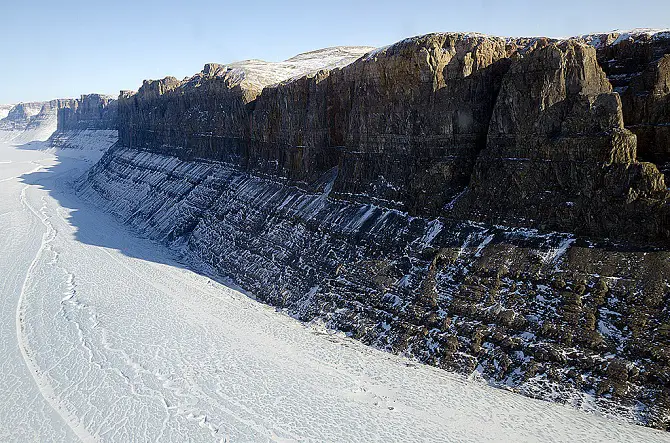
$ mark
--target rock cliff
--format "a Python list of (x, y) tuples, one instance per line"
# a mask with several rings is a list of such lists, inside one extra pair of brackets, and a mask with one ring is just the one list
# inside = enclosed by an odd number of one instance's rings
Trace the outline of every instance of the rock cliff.
[(0, 120), (0, 141), (16, 143), (18, 144), (38, 140), (42, 141), (47, 140), (56, 129), (57, 123), (57, 113), (59, 108), (65, 106), (69, 106), (72, 100), (64, 99), (57, 99), (46, 102), (39, 102), (21, 103), (13, 106), (8, 112), (7, 116)]
[(461, 216), (511, 225), (560, 230), (602, 237), (667, 243), (670, 234), (668, 222), (668, 193), (663, 176), (653, 164), (637, 162), (636, 137), (624, 125), (621, 101), (597, 62), (595, 49), (577, 42), (568, 41), (537, 48), (514, 63), (504, 78), (488, 129), (487, 145), (479, 157), (467, 192), (456, 206)]
[[(471, 34), (430, 34), (371, 51), (358, 48), (332, 49), (320, 54), (302, 55), (277, 65), (254, 61), (231, 65), (208, 64), (201, 73), (182, 81), (172, 78), (145, 82), (137, 93), (123, 92), (118, 101), (119, 142), (76, 186), (81, 195), (113, 213), (145, 235), (167, 243), (204, 272), (229, 277), (260, 300), (279, 307), (304, 321), (319, 320), (367, 343), (435, 365), (479, 377), (509, 389), (662, 428), (670, 427), (669, 348), (668, 189), (654, 161), (663, 158), (663, 122), (670, 117), (663, 103), (666, 48), (662, 35), (652, 34), (649, 38), (588, 36), (560, 41), (548, 39), (507, 39)], [(617, 77), (619, 66), (628, 66), (625, 77)]]
[(118, 141), (118, 100), (99, 94), (87, 94), (75, 99), (62, 102), (57, 110), (57, 129), (51, 136), (49, 141), (50, 146), (60, 149), (71, 149), (79, 151), (92, 151), (88, 154), (102, 153)]
[(110, 97), (98, 94), (87, 94), (76, 100), (72, 100), (58, 109), (58, 130), (116, 130), (118, 125), (117, 116), (117, 109), (118, 101)]
[(661, 170), (667, 171), (670, 160), (670, 88), (670, 32), (653, 32), (653, 30), (640, 30), (636, 32), (625, 33), (619, 32), (589, 36), (584, 39), (597, 49), (598, 60), (615, 90), (620, 94), (623, 106), (625, 126), (637, 135), (639, 157), (658, 165)]

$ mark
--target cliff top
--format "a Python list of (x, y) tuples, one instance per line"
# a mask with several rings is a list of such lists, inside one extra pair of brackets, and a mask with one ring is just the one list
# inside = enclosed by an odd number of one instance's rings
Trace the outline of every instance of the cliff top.
[[(375, 48), (366, 46), (340, 46), (311, 51), (299, 54), (281, 62), (271, 62), (255, 59), (239, 61), (227, 64), (209, 63), (205, 65), (202, 71), (189, 78), (180, 81), (173, 77), (166, 77), (160, 80), (145, 80), (142, 86), (138, 92), (144, 94), (156, 93), (161, 94), (177, 88), (189, 89), (201, 86), (203, 82), (216, 78), (225, 82), (229, 88), (239, 86), (253, 94), (258, 94), (263, 88), (289, 79), (298, 78), (323, 69), (331, 69), (346, 66)], [(121, 97), (126, 98), (134, 94), (130, 91), (121, 91)]]
[(588, 34), (577, 37), (582, 40), (597, 48), (615, 45), (625, 41), (647, 41), (670, 40), (670, 28), (659, 29), (651, 28), (636, 28), (631, 30), (617, 30), (607, 33), (600, 33)]
[(212, 63), (206, 65), (201, 73), (197, 74), (186, 81), (185, 86), (199, 82), (204, 77), (226, 77), (233, 85), (239, 84), (246, 88), (260, 90), (264, 87), (279, 83), (286, 80), (304, 76), (322, 69), (332, 69), (348, 65), (375, 48), (364, 46), (341, 46), (321, 49), (299, 54), (284, 61), (278, 62), (271, 62), (255, 59), (240, 61), (224, 65)]
[[(525, 48), (533, 47), (539, 41), (551, 42), (578, 41), (595, 47), (612, 46), (627, 41), (651, 41), (670, 40), (670, 29), (657, 29), (641, 28), (627, 31), (616, 30), (609, 33), (597, 33), (565, 38), (531, 37), (502, 37), (473, 32), (449, 33), (433, 33), (408, 38), (392, 44), (378, 48), (363, 46), (345, 46), (326, 48), (302, 53), (281, 62), (271, 62), (255, 59), (245, 60), (226, 64), (210, 63), (206, 64), (201, 72), (181, 80), (171, 77), (158, 80), (145, 80), (139, 91), (142, 95), (157, 93), (159, 95), (175, 89), (186, 90), (196, 88), (213, 79), (223, 81), (228, 88), (240, 86), (251, 99), (261, 92), (263, 88), (305, 76), (326, 69), (342, 68), (365, 56), (369, 60), (380, 54), (392, 52), (407, 46), (428, 44), (432, 41), (446, 37), (468, 44), (496, 40), (515, 46), (522, 54)], [(133, 91), (121, 91), (121, 97), (127, 98), (135, 94)]]

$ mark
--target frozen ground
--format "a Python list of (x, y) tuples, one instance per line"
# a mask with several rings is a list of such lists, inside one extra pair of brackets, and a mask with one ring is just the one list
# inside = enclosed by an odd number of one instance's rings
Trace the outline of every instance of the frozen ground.
[(670, 441), (668, 434), (579, 412), (556, 404), (533, 400), (375, 350), (320, 328), (302, 324), (223, 285), (186, 269), (161, 247), (137, 238), (107, 215), (84, 204), (71, 194), (68, 183), (90, 165), (77, 154), (72, 157), (39, 150), (34, 143), (27, 149), (0, 145), (0, 408), (0, 442), (99, 441), (122, 442), (274, 441), (353, 442), (381, 441)]

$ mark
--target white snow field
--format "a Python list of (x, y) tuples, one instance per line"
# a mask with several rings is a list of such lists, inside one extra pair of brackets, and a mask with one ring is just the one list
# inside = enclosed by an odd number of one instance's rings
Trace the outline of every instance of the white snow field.
[(305, 325), (232, 289), (183, 267), (163, 247), (135, 236), (109, 216), (76, 199), (68, 184), (90, 166), (90, 158), (37, 150), (34, 143), (29, 148), (0, 145), (0, 442), (65, 442), (69, 441), (142, 442), (335, 442), (600, 441), (670, 441), (670, 434), (580, 412), (557, 404), (533, 400), (375, 350), (314, 325)]

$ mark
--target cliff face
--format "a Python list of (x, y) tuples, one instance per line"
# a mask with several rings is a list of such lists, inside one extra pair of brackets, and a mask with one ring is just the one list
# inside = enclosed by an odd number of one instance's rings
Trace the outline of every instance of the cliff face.
[(78, 156), (98, 160), (107, 149), (118, 141), (118, 100), (99, 94), (88, 94), (76, 99), (61, 102), (57, 110), (57, 129), (51, 136), (49, 140), (50, 146), (59, 149), (68, 149), (78, 151)]
[[(509, 57), (517, 50), (520, 42), (474, 35), (436, 34), (408, 40), (373, 52), (342, 69), (326, 72), (266, 89), (256, 101), (252, 116), (251, 146), (260, 151), (253, 156), (255, 167), (292, 178), (301, 179), (335, 166), (340, 169), (334, 188), (335, 195), (362, 201), (372, 201), (417, 213), (433, 215), (467, 185), (477, 155), (485, 145), (488, 123), (502, 78), (510, 63)], [(274, 156), (280, 152), (287, 152), (280, 160)], [(258, 155), (268, 149), (269, 155)]]
[(41, 102), (21, 103), (14, 106), (9, 110), (7, 116), (0, 120), (0, 141), (16, 143), (26, 143), (32, 141), (38, 140), (42, 141), (47, 140), (56, 129), (57, 123), (57, 112), (60, 107), (69, 106), (72, 101), (67, 99), (57, 99), (46, 102)]
[[(195, 265), (231, 278), (258, 298), (305, 320), (319, 319), (370, 344), (452, 370), (479, 374), (489, 381), (526, 394), (564, 402), (664, 428), (670, 427), (670, 393), (666, 379), (670, 369), (668, 299), (668, 196), (663, 176), (654, 164), (638, 160), (635, 126), (627, 122), (627, 100), (613, 91), (614, 75), (601, 67), (604, 53), (615, 41), (599, 46), (594, 36), (558, 42), (546, 39), (504, 39), (467, 34), (435, 34), (406, 40), (360, 57), (350, 51), (336, 63), (310, 63), (310, 73), (298, 78), (270, 76), (255, 62), (231, 66), (207, 65), (201, 73), (182, 82), (172, 78), (146, 82), (137, 93), (123, 93), (119, 100), (119, 141), (77, 186), (80, 193), (148, 236), (169, 243)], [(643, 87), (654, 98), (657, 81)]]
[[(201, 73), (183, 82), (171, 78), (145, 83), (137, 94), (122, 94), (120, 105), (120, 138), (124, 146), (177, 155), (183, 159), (203, 158), (229, 162), (255, 172), (307, 183), (334, 167), (339, 168), (332, 196), (366, 203), (373, 202), (421, 216), (442, 216), (573, 232), (595, 236), (664, 243), (668, 240), (667, 192), (662, 175), (653, 164), (637, 162), (636, 137), (624, 125), (622, 103), (598, 63), (596, 49), (575, 40), (560, 43), (544, 39), (505, 39), (466, 34), (434, 34), (411, 39), (374, 51), (344, 67), (320, 71), (261, 89), (262, 81), (249, 81), (237, 68), (208, 64)], [(654, 125), (658, 133), (666, 129), (664, 125)]]
[(118, 125), (118, 117), (117, 113), (118, 101), (110, 97), (98, 94), (89, 94), (87, 95), (82, 95), (80, 99), (71, 101), (58, 109), (58, 130), (116, 130)]
[(626, 127), (637, 135), (639, 157), (659, 165), (661, 170), (666, 171), (670, 160), (670, 32), (655, 33), (649, 32), (637, 32), (635, 33), (616, 33), (591, 36), (587, 39), (597, 50), (598, 60), (606, 73), (614, 88), (621, 96)]
[(253, 60), (229, 65), (207, 64), (202, 72), (183, 82), (171, 77), (155, 81), (146, 81), (136, 94), (122, 92), (119, 100), (120, 140), (123, 145), (143, 149), (174, 154), (186, 159), (193, 158), (205, 158), (229, 161), (240, 164), (245, 163), (253, 156), (249, 152), (249, 137), (250, 129), (249, 112), (253, 102), (265, 86), (324, 67), (334, 67), (351, 62), (372, 48), (365, 47), (344, 47), (327, 49), (301, 55), (280, 63), (270, 63)]
[(668, 238), (668, 194), (663, 176), (653, 164), (637, 162), (636, 137), (625, 128), (621, 102), (597, 62), (595, 49), (575, 42), (568, 42), (539, 48), (514, 63), (506, 75), (489, 125), (487, 145), (479, 157), (468, 191), (457, 206), (462, 216), (518, 226), (528, 226), (566, 231), (602, 237), (666, 242)]

